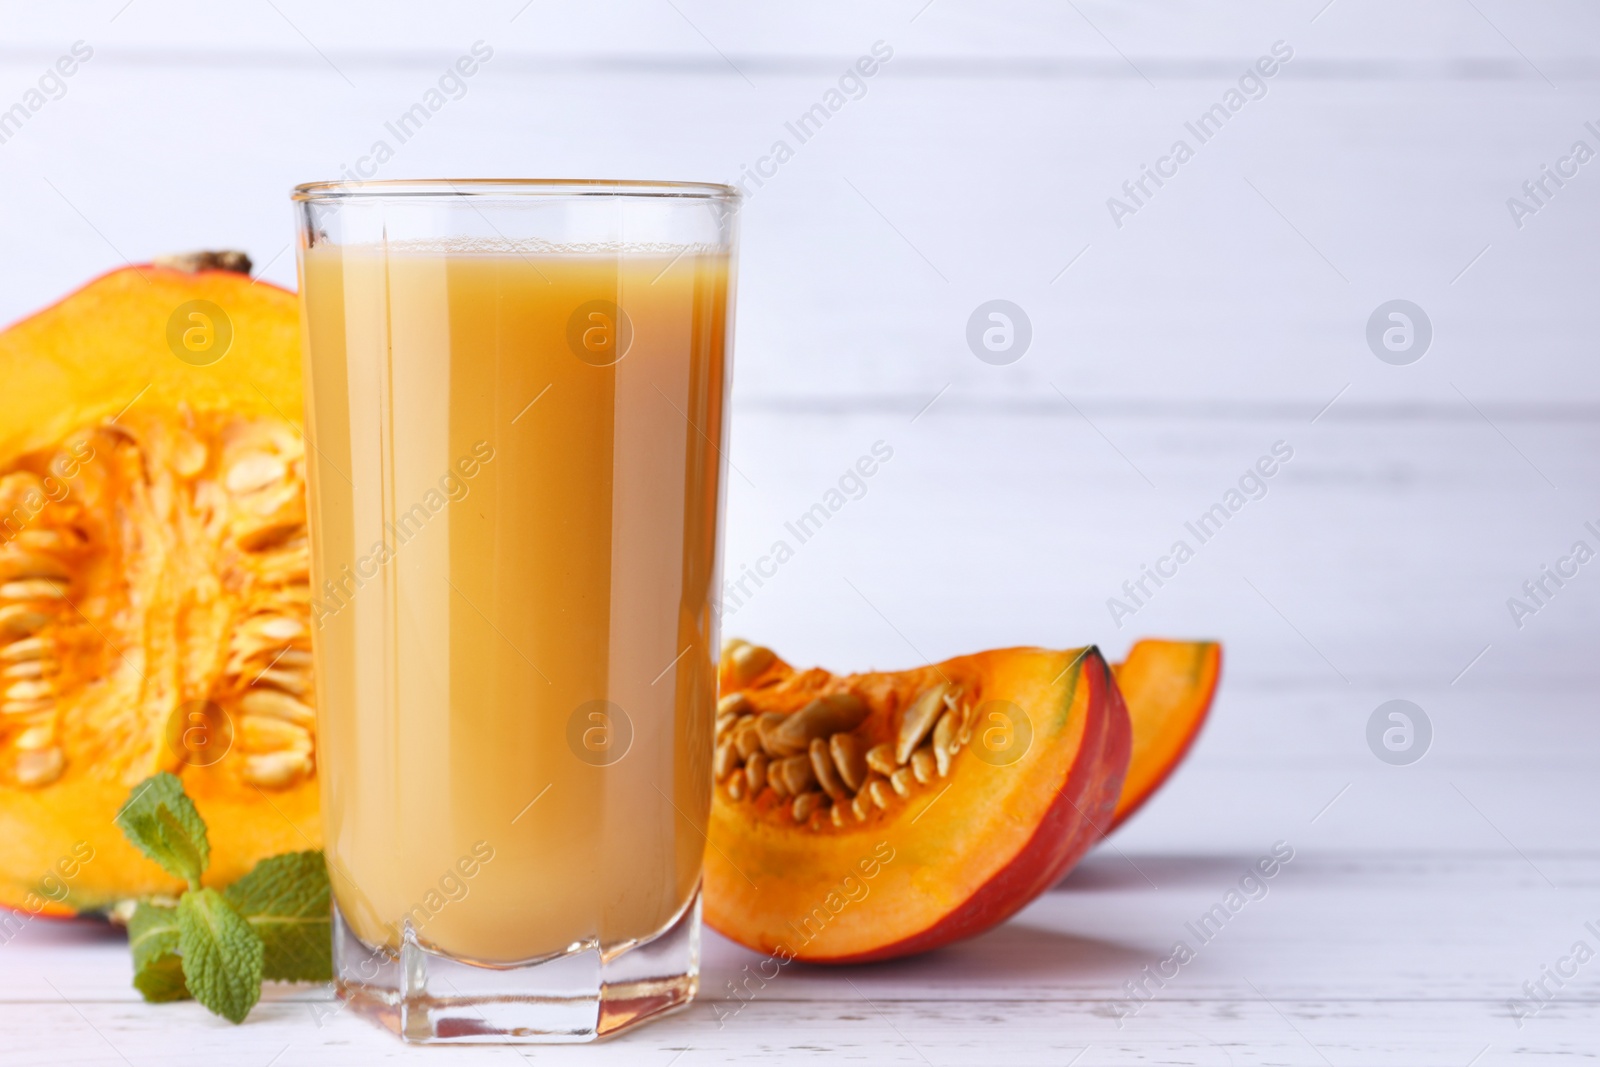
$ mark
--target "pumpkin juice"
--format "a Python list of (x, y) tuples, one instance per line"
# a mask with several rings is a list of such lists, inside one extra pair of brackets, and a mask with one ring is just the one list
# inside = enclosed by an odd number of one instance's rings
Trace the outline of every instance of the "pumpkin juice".
[(309, 480), (313, 506), (312, 619), (326, 851), (341, 918), (366, 945), (394, 949), (407, 939), (460, 960), (507, 965), (594, 946), (610, 951), (667, 929), (696, 896), (708, 815), (716, 655), (711, 599), (716, 580), (729, 262), (722, 255), (481, 251), (474, 248), (322, 246), (303, 253)]

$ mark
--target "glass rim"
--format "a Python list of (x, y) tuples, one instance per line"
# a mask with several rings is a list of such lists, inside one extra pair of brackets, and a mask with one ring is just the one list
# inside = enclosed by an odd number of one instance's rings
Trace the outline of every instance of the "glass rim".
[(718, 183), (621, 179), (490, 179), (442, 179), (393, 179), (313, 182), (296, 185), (291, 192), (293, 202), (336, 201), (370, 198), (430, 198), (443, 199), (477, 197), (508, 199), (548, 197), (610, 197), (688, 199), (711, 201), (738, 201), (741, 195), (735, 187)]

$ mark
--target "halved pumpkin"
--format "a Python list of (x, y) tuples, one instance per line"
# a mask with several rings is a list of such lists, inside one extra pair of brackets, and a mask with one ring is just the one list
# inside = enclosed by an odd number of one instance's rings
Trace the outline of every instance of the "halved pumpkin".
[(1136, 642), (1125, 661), (1112, 667), (1126, 703), (1133, 732), (1132, 758), (1110, 826), (1112, 830), (1133, 815), (1163, 783), (1186, 755), (1208, 714), (1220, 676), (1221, 646), (1213, 642), (1188, 642), (1148, 639)]
[(780, 958), (832, 964), (881, 960), (935, 948), (1000, 924), (1051, 885), (1103, 834), (1121, 789), (1132, 743), (1127, 715), (1107, 665), (1097, 650), (1003, 649), (965, 656), (909, 671), (836, 676), (819, 669), (797, 671), (765, 649), (735, 641), (724, 655), (715, 767), (717, 776), (705, 869), (705, 917), (710, 926), (748, 947)]
[(179, 885), (131, 847), (111, 819), (134, 785), (159, 769), (176, 770), (209, 824), (212, 854), (207, 883), (230, 883), (265, 856), (319, 845), (309, 644), (298, 312), (293, 293), (249, 279), (242, 255), (204, 255), (116, 270), (0, 334), (0, 725), (0, 902), (36, 914), (97, 912), (131, 896), (173, 892)]

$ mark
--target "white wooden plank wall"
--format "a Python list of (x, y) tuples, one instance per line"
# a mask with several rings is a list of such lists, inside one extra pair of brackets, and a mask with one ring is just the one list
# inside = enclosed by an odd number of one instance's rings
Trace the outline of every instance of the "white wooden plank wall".
[[(19, 317), (112, 265), (191, 247), (245, 247), (273, 280), (292, 283), (287, 188), (352, 167), (475, 41), (495, 54), (381, 169), (380, 177), (539, 175), (735, 180), (785, 138), (795, 150), (745, 208), (727, 552), (731, 572), (752, 564), (877, 440), (894, 458), (728, 620), (803, 664), (896, 666), (1004, 643), (1100, 644), (1117, 654), (1139, 633), (1220, 636), (1229, 648), (1223, 693), (1194, 757), (1155, 804), (1057, 891), (990, 936), (927, 959), (845, 973), (796, 971), (719, 1029), (708, 1007), (599, 1051), (539, 1051), (533, 1061), (972, 1063), (1495, 1063), (1593, 1056), (1600, 965), (1589, 965), (1519, 1030), (1506, 1005), (1600, 921), (1595, 639), (1600, 569), (1590, 564), (1518, 628), (1505, 603), (1600, 522), (1600, 302), (1595, 301), (1600, 162), (1586, 163), (1518, 226), (1506, 202), (1600, 128), (1600, 12), (1585, 2), (1142, 4), (815, 3), (774, 7), (682, 0), (601, 4), (193, 4), (100, 2), (0, 7), (0, 111), (81, 40), (94, 55), (0, 147), (0, 319)], [(345, 1018), (317, 1028), (304, 991), (282, 991), (239, 1031), (184, 1006), (144, 1008), (127, 986), (125, 949), (92, 930), (33, 927), (0, 952), (3, 1063), (387, 1062), (413, 1053)], [(1281, 838), (1298, 850), (1281, 883), (1120, 1030), (1114, 1004), (1252, 858)], [(1280, 440), (1294, 459), (1120, 629), (1105, 604)], [(1367, 717), (1390, 698), (1415, 700), (1434, 724), (1431, 751), (1413, 766), (1386, 766), (1366, 746)], [(1364, 338), (1369, 314), (1395, 297), (1420, 304), (1434, 327), (1431, 348), (1411, 366), (1381, 363)], [(1019, 362), (992, 367), (967, 349), (968, 315), (995, 297), (1023, 307), (1034, 339)], [(1294, 57), (1204, 145), (1185, 129), (1280, 40)], [(894, 56), (803, 145), (786, 128), (880, 40)], [(1119, 227), (1105, 204), (1182, 136), (1196, 152)], [(749, 957), (711, 936), (706, 989), (714, 1001)]]

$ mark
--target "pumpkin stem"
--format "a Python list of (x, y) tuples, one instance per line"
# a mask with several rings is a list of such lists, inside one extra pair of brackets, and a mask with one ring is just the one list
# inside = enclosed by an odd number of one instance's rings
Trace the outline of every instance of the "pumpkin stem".
[(226, 271), (249, 275), (253, 265), (249, 256), (244, 252), (233, 250), (204, 250), (157, 257), (152, 261), (155, 266), (178, 270), (188, 273), (216, 270)]

